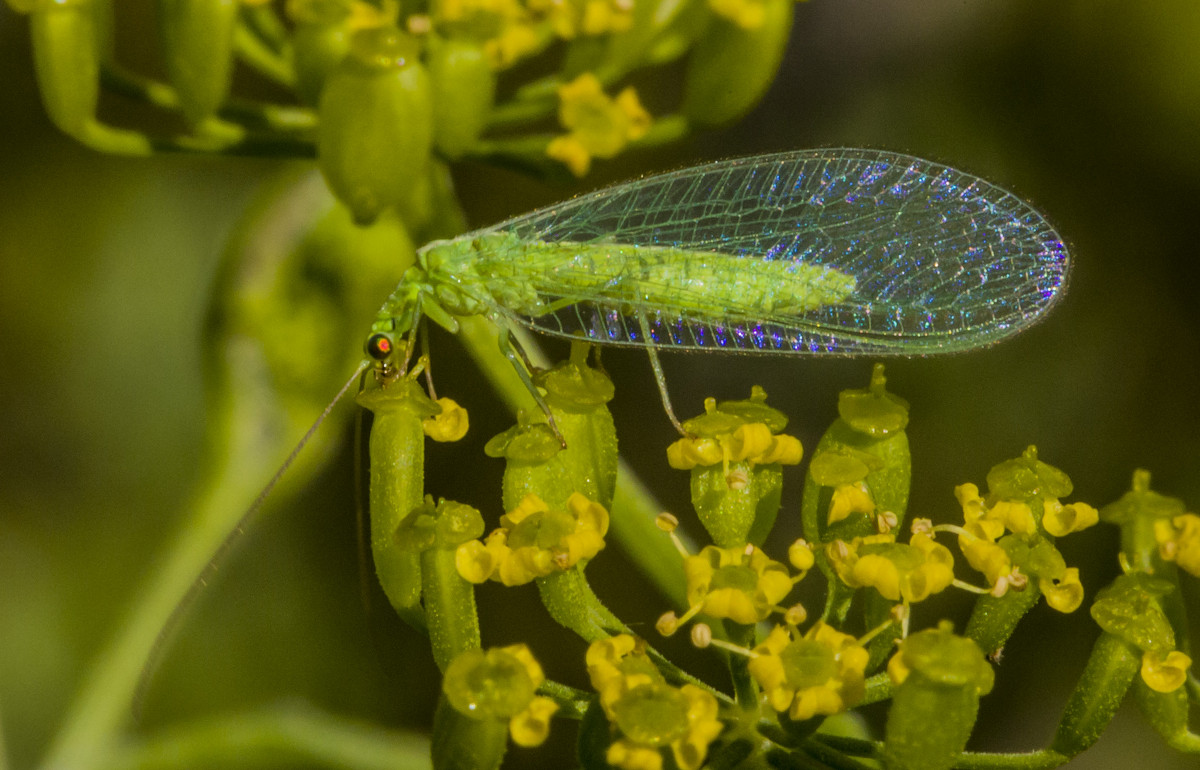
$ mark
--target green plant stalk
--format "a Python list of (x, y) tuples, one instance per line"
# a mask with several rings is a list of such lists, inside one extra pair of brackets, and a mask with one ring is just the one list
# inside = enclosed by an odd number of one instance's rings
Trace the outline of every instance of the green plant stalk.
[(397, 731), (304, 707), (288, 706), (201, 720), (162, 729), (151, 738), (129, 743), (96, 765), (103, 770), (173, 770), (180, 767), (258, 767), (265, 759), (341, 768), (348, 770), (391, 770), (428, 767), (429, 758), (429, 738), (423, 735)]
[[(88, 770), (99, 766), (116, 744), (116, 735), (126, 721), (144, 675), (151, 675), (154, 658), (180, 609), (197, 585), (197, 576), (238, 537), (248, 516), (245, 504), (261, 491), (263, 483), (289, 456), (293, 439), (272, 440), (269, 436), (294, 436), (302, 429), (281, 430), (273, 415), (271, 393), (236, 391), (236, 396), (214, 404), (212, 413), (219, 419), (206, 451), (209, 465), (199, 484), (186, 521), (177, 529), (175, 542), (152, 570), (114, 636), (91, 665), (42, 764), (44, 770)], [(337, 441), (336, 431), (326, 431), (315, 439), (274, 489), (274, 502), (284, 499), (307, 477), (306, 470), (324, 462), (326, 449)], [(263, 365), (252, 352), (235, 347), (231, 352), (230, 371), (245, 371)]]
[[(728, 663), (737, 703), (743, 709), (754, 713), (758, 708), (759, 689), (748, 669), (750, 658), (744, 655), (729, 655)], [(740, 624), (727, 620), (724, 625), (730, 642), (748, 650), (753, 649), (757, 642), (756, 626)]]
[(235, 28), (233, 46), (239, 59), (263, 76), (286, 88), (291, 89), (295, 86), (296, 76), (290, 61), (269, 46), (258, 36), (242, 23)]
[(271, 4), (262, 5), (243, 5), (239, 12), (242, 24), (265, 45), (271, 50), (277, 53), (282, 54), (286, 52), (290, 45), (289, 29)]

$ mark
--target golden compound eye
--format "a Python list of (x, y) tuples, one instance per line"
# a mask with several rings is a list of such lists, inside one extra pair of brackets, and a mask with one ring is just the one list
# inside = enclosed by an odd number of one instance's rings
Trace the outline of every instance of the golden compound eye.
[(383, 333), (377, 333), (370, 336), (367, 340), (365, 346), (366, 353), (373, 359), (378, 361), (382, 361), (388, 358), (395, 350), (395, 345), (390, 335)]

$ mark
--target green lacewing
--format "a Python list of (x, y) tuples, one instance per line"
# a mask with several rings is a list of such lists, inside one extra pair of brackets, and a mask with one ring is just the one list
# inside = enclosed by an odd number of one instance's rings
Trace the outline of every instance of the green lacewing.
[[(381, 309), (367, 339), (366, 351), (381, 370), (405, 369), (422, 317), (456, 331), (456, 316), (480, 314), (509, 329), (520, 325), (548, 335), (648, 350), (670, 415), (657, 349), (793, 354), (916, 355), (972, 350), (1010, 337), (1040, 319), (1065, 291), (1071, 261), (1062, 239), (1038, 212), (1014, 195), (980, 178), (936, 163), (901, 154), (863, 149), (825, 149), (763, 155), (711, 163), (619, 184), (454, 239), (428, 244)], [(229, 537), (234, 538), (335, 404), (371, 362), (366, 360), (321, 415)], [(143, 676), (149, 678), (163, 638), (189, 601), (183, 599), (162, 631)], [(509, 355), (533, 396), (547, 410), (524, 364)]]
[(1041, 214), (1012, 193), (960, 170), (906, 155), (865, 149), (821, 149), (762, 155), (711, 163), (618, 184), (454, 239), (428, 244), (379, 313), (366, 346), (370, 357), (385, 362), (397, 349), (392, 335), (412, 333), (425, 315), (454, 332), (455, 316), (483, 314), (504, 328), (523, 326), (543, 334), (648, 350), (662, 385), (655, 349), (791, 354), (917, 355), (977, 349), (1013, 335), (1040, 319), (1064, 292), (1071, 262), (1063, 240)]

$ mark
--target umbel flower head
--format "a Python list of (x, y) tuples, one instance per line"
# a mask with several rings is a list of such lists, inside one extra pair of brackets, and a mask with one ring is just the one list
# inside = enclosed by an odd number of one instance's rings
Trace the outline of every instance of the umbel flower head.
[(545, 679), (542, 669), (524, 643), (487, 650), (469, 650), (458, 655), (446, 669), (443, 684), (443, 692), (452, 708), (461, 715), (476, 720), (507, 720), (513, 743), (525, 747), (541, 745), (548, 735), (550, 718), (559, 707), (552, 699), (536, 695), (536, 691)]
[(663, 763), (662, 749), (669, 749), (679, 770), (697, 770), (703, 765), (710, 744), (724, 728), (718, 717), (718, 702), (712, 694), (694, 685), (686, 684), (678, 688), (669, 685), (644, 651), (644, 643), (626, 633), (590, 644), (586, 657), (588, 673), (606, 716), (621, 735), (609, 747), (605, 758), (608, 763), (623, 770), (661, 770)]
[(954, 582), (953, 557), (949, 549), (937, 543), (927, 533), (914, 533), (909, 544), (897, 543), (893, 534), (885, 534), (855, 538), (849, 542), (837, 540), (827, 546), (826, 554), (838, 577), (850, 587), (874, 587), (884, 598), (894, 601), (917, 602), (942, 591)]
[(1154, 521), (1154, 532), (1160, 555), (1164, 560), (1173, 561), (1182, 569), (1195, 576), (1200, 577), (1200, 517), (1192, 513), (1185, 513), (1169, 519), (1159, 518)]
[(1162, 606), (1162, 598), (1179, 589), (1172, 582), (1138, 571), (1130, 571), (1099, 592), (1090, 609), (1091, 616), (1105, 633), (1119, 638), (1127, 644), (1142, 651), (1141, 677), (1147, 686), (1158, 692), (1172, 692), (1184, 684), (1192, 661), (1190, 657), (1175, 649), (1175, 632)]
[(602, 84), (594, 74), (586, 72), (559, 88), (559, 120), (567, 132), (551, 141), (545, 150), (548, 156), (562, 162), (576, 177), (587, 174), (593, 157), (605, 159), (614, 157), (622, 151), (630, 141), (638, 139), (648, 133), (652, 118), (641, 104), (634, 88), (626, 87), (615, 99), (604, 93)]
[(840, 632), (823, 622), (819, 622), (800, 637), (786, 627), (776, 626), (764, 642), (753, 649), (753, 657), (748, 665), (749, 672), (761, 686), (771, 707), (795, 721), (803, 721), (818, 715), (832, 715), (843, 711), (859, 702), (865, 693), (864, 673), (870, 654), (854, 637)]
[(514, 510), (501, 518), (500, 527), (489, 534), (484, 542), (473, 540), (459, 546), (456, 553), (456, 567), (460, 575), (469, 582), (481, 583), (491, 578), (509, 586), (522, 585), (535, 579), (568, 569), (595, 556), (602, 549), (609, 522), (607, 510), (576, 492), (567, 501), (565, 510), (553, 510), (535, 495), (527, 495)]
[(721, 548), (706, 545), (699, 554), (684, 559), (689, 609), (677, 623), (681, 623), (699, 612), (703, 612), (715, 618), (726, 618), (737, 623), (751, 624), (765, 619), (779, 608), (778, 604), (791, 590), (795, 582), (784, 564), (770, 559), (761, 549), (751, 544), (738, 548)]

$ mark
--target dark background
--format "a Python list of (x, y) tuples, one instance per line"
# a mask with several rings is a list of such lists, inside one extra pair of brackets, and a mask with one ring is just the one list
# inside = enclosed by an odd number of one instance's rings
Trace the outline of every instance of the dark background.
[[(478, 227), (623, 177), (729, 156), (807, 147), (860, 146), (908, 152), (977, 173), (1033, 202), (1062, 232), (1076, 261), (1068, 295), (1046, 322), (995, 348), (951, 357), (889, 361), (890, 386), (912, 402), (913, 514), (948, 522), (959, 514), (951, 490), (1031, 444), (1075, 481), (1075, 498), (1102, 506), (1126, 491), (1134, 468), (1151, 469), (1155, 488), (1193, 503), (1200, 498), (1196, 237), (1200, 184), (1200, 5), (1187, 0), (1153, 3), (815, 0), (800, 4), (786, 63), (762, 105), (734, 128), (702, 134), (666, 150), (622, 156), (572, 188), (542, 184), (505, 171), (464, 164), (455, 173), (471, 224)], [(205, 424), (198, 338), (211, 276), (225, 238), (258, 188), (289, 166), (277, 161), (169, 157), (138, 161), (98, 155), (58, 135), (42, 114), (32, 79), (26, 24), (5, 7), (0, 12), (0, 651), (0, 696), (7, 742), (19, 768), (39, 756), (89, 660), (113, 631), (153, 558), (183, 515)], [(294, 697), (390, 724), (426, 727), (436, 678), (428, 652), (414, 635), (364, 615), (358, 597), (351, 462), (343, 458), (252, 530), (187, 619), (145, 701), (144, 725)], [(1021, 626), (998, 671), (996, 692), (984, 700), (974, 749), (1020, 751), (1045, 746), (1097, 632), (1084, 610), (1065, 618), (1040, 605)], [(763, 384), (809, 449), (833, 417), (837, 391), (866, 384), (870, 361), (666, 356), (664, 362), (678, 411), (690, 414), (705, 396), (742, 397), (753, 383)], [(672, 438), (643, 355), (615, 351), (604, 358), (619, 387), (613, 409), (626, 456), (656, 485), (664, 506), (687, 517), (686, 479), (666, 470), (663, 448)], [(486, 644), (528, 640), (555, 677), (584, 683), (567, 659), (583, 647), (536, 613), (532, 590), (480, 593)], [(1076, 768), (1195, 766), (1168, 751), (1129, 705)], [(620, 557), (604, 555), (588, 570), (599, 593), (631, 622), (649, 622), (667, 607), (626, 579)], [(1115, 532), (1103, 526), (1061, 542), (1069, 564), (1080, 566), (1089, 597), (1115, 574)], [(445, 453), (427, 488), (497, 513), (496, 469), (479, 461), (480, 490), (467, 485), (460, 454)], [(474, 392), (473, 443), (453, 450), (473, 453), (507, 422), (485, 393)], [(451, 342), (436, 339), (441, 383), (463, 377), (467, 394), (476, 376)], [(950, 597), (920, 607), (917, 624), (965, 617), (966, 597)], [(780, 520), (780, 542), (795, 537), (801, 473), (794, 473)], [(153, 68), (152, 24), (137, 34), (125, 33), (122, 46)], [(512, 765), (560, 767), (546, 750), (512, 757)], [(649, 105), (671, 97), (646, 91)]]

